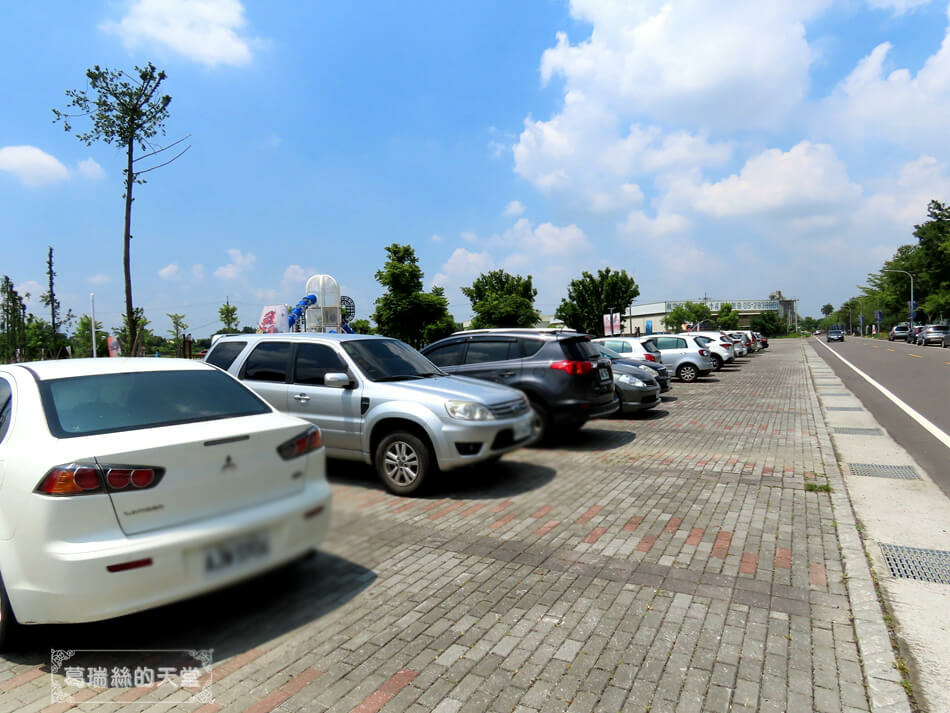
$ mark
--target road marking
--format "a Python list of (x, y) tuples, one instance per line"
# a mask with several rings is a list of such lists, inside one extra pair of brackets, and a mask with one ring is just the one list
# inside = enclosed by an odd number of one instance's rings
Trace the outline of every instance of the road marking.
[(849, 367), (868, 382), (944, 445), (950, 449), (950, 436), (917, 411), (896, 396), (889, 390), (877, 382), (864, 372), (829, 347), (822, 345)]
[(923, 358), (919, 355), (915, 354), (909, 354), (909, 356), (916, 358)]

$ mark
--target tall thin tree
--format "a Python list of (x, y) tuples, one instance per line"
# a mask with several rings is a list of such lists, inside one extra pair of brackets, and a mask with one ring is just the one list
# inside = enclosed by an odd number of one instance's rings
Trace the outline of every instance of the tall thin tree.
[[(123, 247), (123, 265), (129, 344), (127, 348), (134, 350), (140, 325), (137, 320), (132, 295), (130, 259), (131, 219), (134, 185), (144, 183), (142, 175), (173, 162), (191, 147), (186, 147), (171, 159), (145, 169), (138, 169), (135, 164), (141, 160), (156, 156), (184, 141), (185, 137), (165, 146), (157, 146), (151, 142), (158, 134), (165, 135), (165, 122), (171, 97), (158, 92), (167, 75), (149, 62), (146, 67), (136, 67), (134, 77), (123, 71), (108, 70), (97, 65), (86, 71), (91, 97), (85, 89), (65, 91), (69, 101), (66, 107), (78, 113), (70, 113), (53, 109), (54, 122), (62, 122), (64, 131), (72, 131), (70, 120), (77, 117), (90, 117), (93, 125), (88, 131), (76, 134), (77, 138), (88, 146), (98, 141), (119, 146), (125, 151), (124, 183), (125, 187), (124, 200), (125, 204)], [(136, 147), (143, 153), (136, 157)]]

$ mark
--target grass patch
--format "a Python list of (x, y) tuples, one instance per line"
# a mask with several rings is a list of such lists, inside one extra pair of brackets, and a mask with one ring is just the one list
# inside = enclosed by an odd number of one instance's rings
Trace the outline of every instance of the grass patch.
[(818, 484), (814, 482), (806, 482), (804, 485), (804, 489), (809, 492), (821, 492), (830, 493), (832, 489), (829, 483)]

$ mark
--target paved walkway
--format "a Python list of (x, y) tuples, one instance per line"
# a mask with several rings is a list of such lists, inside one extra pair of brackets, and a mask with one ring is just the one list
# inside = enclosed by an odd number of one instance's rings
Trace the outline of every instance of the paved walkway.
[[(676, 384), (658, 411), (638, 417), (594, 422), (556, 448), (519, 450), (491, 468), (452, 474), (426, 499), (397, 498), (382, 491), (367, 469), (333, 463), (335, 521), (323, 554), (305, 564), (211, 597), (115, 622), (79, 627), (43, 627), (36, 635), (36, 651), (0, 663), (0, 710), (68, 710), (68, 702), (50, 708), (49, 648), (215, 648), (214, 704), (187, 701), (188, 692), (170, 689), (149, 710), (231, 711), (478, 712), (632, 711), (656, 713), (909, 711), (887, 637), (806, 357), (810, 348), (792, 340), (776, 340), (772, 348), (695, 384)], [(88, 704), (118, 698), (140, 710), (157, 692), (86, 689)]]

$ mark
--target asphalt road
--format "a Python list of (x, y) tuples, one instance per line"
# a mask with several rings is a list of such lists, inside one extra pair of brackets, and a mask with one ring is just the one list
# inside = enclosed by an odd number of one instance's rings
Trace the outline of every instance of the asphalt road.
[(950, 498), (950, 449), (840, 360), (829, 353), (829, 349), (846, 359), (927, 419), (945, 434), (950, 434), (950, 350), (937, 347), (919, 347), (900, 342), (854, 337), (842, 342), (829, 343), (820, 338), (813, 339), (815, 349), (897, 442), (912, 454), (919, 464)]

